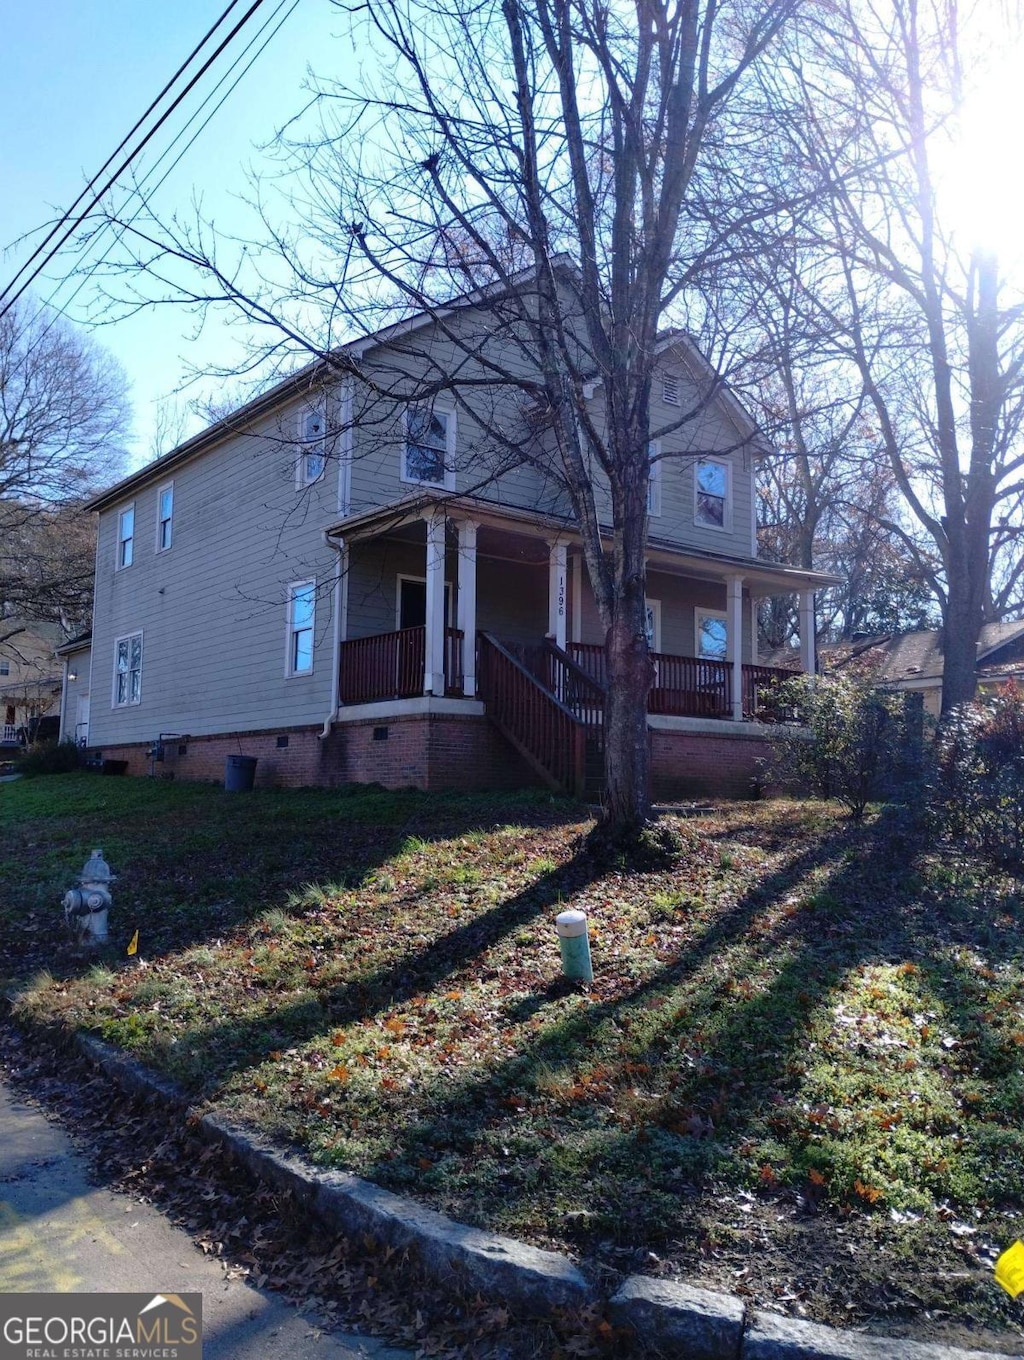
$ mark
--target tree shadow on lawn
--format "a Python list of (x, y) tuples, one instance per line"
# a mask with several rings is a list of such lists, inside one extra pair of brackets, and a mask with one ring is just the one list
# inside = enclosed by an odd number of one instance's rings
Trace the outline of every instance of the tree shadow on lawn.
[(212, 1093), (251, 1067), (264, 1063), (272, 1051), (310, 1041), (334, 1028), (388, 1012), (439, 985), (452, 974), (478, 960), (512, 934), (593, 881), (602, 872), (585, 849), (580, 849), (566, 864), (544, 873), (515, 895), (425, 944), (413, 944), (390, 961), (323, 987), (312, 987), (305, 997), (262, 1012), (259, 1016), (226, 1017), (221, 1021), (188, 1029), (176, 1036), (176, 1048), (189, 1054), (189, 1069), (202, 1072), (202, 1081), (191, 1083), (192, 1094)]
[[(468, 922), (443, 933), (425, 945), (413, 945), (397, 958), (298, 1000), (254, 1016), (225, 1017), (220, 1022), (190, 1028), (177, 1037), (176, 1046), (191, 1056), (190, 1068), (202, 1071), (202, 1085), (191, 1088), (211, 1095), (245, 1071), (266, 1061), (270, 1052), (303, 1043), (336, 1028), (386, 1014), (448, 981), (453, 985), (463, 970), (472, 969), (472, 980), (486, 979), (494, 970), (486, 954), (524, 926), (617, 871), (598, 863), (582, 847), (567, 864), (545, 873), (527, 887)], [(573, 1040), (584, 1040), (605, 1021), (688, 976), (752, 928), (765, 906), (791, 891), (835, 854), (834, 845), (821, 841), (783, 867), (713, 923), (685, 957), (614, 1000), (593, 1002), (574, 1022)], [(513, 1001), (508, 1018), (520, 1022), (566, 992), (560, 978), (544, 993)], [(508, 1069), (512, 1074), (549, 1061), (543, 1039), (531, 1042), (530, 1052), (512, 1061)], [(506, 1081), (501, 1072), (480, 1079), (480, 1090)], [(562, 1053), (557, 1064), (552, 1053), (552, 1066), (572, 1065), (573, 1056)], [(469, 1084), (467, 1099), (472, 1105), (478, 1081)]]
[[(806, 1068), (809, 1018), (863, 965), (920, 961), (923, 988), (941, 985), (955, 999), (959, 986), (920, 894), (905, 848), (905, 816), (894, 809), (867, 830), (839, 836), (839, 850), (857, 845), (816, 889), (813, 905), (762, 921), (764, 908), (793, 891), (829, 858), (825, 852), (802, 853), (704, 933), (698, 944), (622, 995), (558, 1015), (515, 1056), (460, 1080), (440, 1075), (423, 1086), (416, 1119), (396, 1104), (386, 1151), (360, 1170), (384, 1185), (412, 1190), (459, 1219), (558, 1241), (591, 1254), (612, 1243), (641, 1251), (669, 1243), (677, 1260), (696, 1264), (711, 1216), (721, 1214), (710, 1198), (721, 1189), (758, 1185), (758, 1167), (742, 1154), (744, 1144), (791, 1136)], [(894, 1258), (871, 1250), (842, 1260), (837, 1288), (893, 1300), (909, 1313), (920, 1309), (918, 1268), (906, 1260), (907, 1279), (885, 1283)], [(1020, 1170), (1015, 1168), (1002, 1188), (1006, 1203), (1021, 1206)], [(977, 1009), (949, 1006), (951, 1023), (975, 1026)], [(874, 1059), (869, 1050), (856, 1055), (857, 1076), (870, 1080)], [(723, 977), (718, 962), (746, 937), (748, 944)], [(980, 1288), (976, 1278), (939, 1288), (969, 1297)], [(815, 1221), (815, 1235), (836, 1244), (826, 1213)], [(543, 1015), (546, 1002), (519, 1001), (520, 1015)], [(815, 1165), (812, 1139), (805, 1166)], [(780, 1188), (762, 1185), (769, 1199)]]
[[(240, 795), (208, 786), (61, 776), (49, 814), (21, 819), (9, 812), (0, 831), (0, 887), (5, 891), (0, 913), (0, 974), (13, 984), (43, 969), (62, 979), (84, 975), (98, 963), (117, 968), (136, 929), (140, 930), (139, 955), (151, 959), (215, 940), (247, 926), (271, 908), (286, 908), (295, 889), (312, 881), (337, 891), (350, 891), (396, 854), (411, 835), (425, 841), (463, 835), (508, 818), (539, 826), (579, 820), (582, 808), (529, 790), (510, 795), (437, 797), (410, 790), (394, 792), (353, 786), (338, 790), (258, 790)], [(109, 944), (100, 950), (76, 950), (67, 938), (61, 903), (65, 890), (76, 885), (84, 862), (94, 845), (101, 845), (115, 875)], [(61, 812), (60, 794), (66, 786), (66, 812)]]

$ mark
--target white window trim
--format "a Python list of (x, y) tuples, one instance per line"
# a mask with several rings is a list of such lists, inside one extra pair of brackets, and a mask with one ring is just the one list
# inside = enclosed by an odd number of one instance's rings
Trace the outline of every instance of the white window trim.
[(649, 650), (656, 653), (661, 652), (662, 648), (661, 644), (662, 638), (661, 620), (662, 612), (660, 599), (649, 598), (645, 599), (645, 610), (650, 612), (652, 619), (652, 636), (649, 642)]
[(431, 408), (433, 414), (444, 416), (446, 420), (446, 446), (444, 458), (444, 478), (440, 481), (429, 481), (408, 475), (406, 466), (407, 436), (407, 412), (415, 406), (428, 404), (411, 402), (402, 412), (402, 435), (400, 449), (400, 481), (406, 484), (440, 488), (449, 491), (456, 490), (455, 468), (454, 463), (457, 444), (457, 419), (454, 407), (434, 403)]
[[(395, 631), (401, 631), (401, 595), (403, 582), (417, 583), (426, 586), (426, 576), (419, 576), (406, 573), (399, 573), (396, 577)], [(445, 597), (445, 628), (455, 628), (454, 612), (455, 593), (452, 582), (446, 579), (444, 583)]]
[[(174, 513), (174, 484), (173, 480), (158, 486), (156, 493), (156, 553), (168, 552), (173, 545), (174, 529), (173, 525)], [(161, 528), (163, 521), (161, 517), (161, 502), (163, 494), (169, 491), (171, 495), (171, 513), (168, 519), (169, 531), (169, 541), (165, 546), (161, 542)]]
[(10, 659), (5, 658), (0, 658), (0, 676), (9, 677), (11, 673)]
[[(725, 662), (729, 660), (730, 647), (728, 615), (726, 611), (713, 609), (695, 605), (694, 612), (694, 656), (699, 660), (718, 661)], [(703, 619), (709, 619), (718, 620), (724, 623), (726, 634), (726, 652), (724, 657), (703, 657), (700, 652), (701, 634), (701, 623)]]
[[(135, 513), (137, 504), (133, 501), (119, 510), (117, 518), (117, 534), (115, 552), (115, 571), (126, 570), (134, 564), (134, 549), (136, 533), (136, 522)], [(132, 532), (129, 540), (122, 537), (122, 524), (124, 516), (130, 512), (132, 516)], [(132, 543), (131, 561), (122, 564), (122, 550), (123, 544), (128, 541)]]
[[(731, 533), (733, 517), (733, 480), (731, 464), (726, 459), (710, 456), (702, 456), (695, 461), (693, 467), (693, 514), (695, 527), (717, 533)], [(702, 463), (713, 464), (723, 468), (725, 473), (725, 489), (723, 521), (721, 526), (709, 523), (702, 519), (699, 512), (699, 468)]]
[[(314, 674), (315, 662), (316, 592), (318, 587), (314, 577), (288, 583), (286, 599), (286, 633), (285, 678), (305, 678)], [(293, 668), (292, 660), (294, 652), (294, 638), (297, 631), (294, 625), (293, 616), (294, 597), (297, 591), (307, 587), (311, 588), (313, 593), (312, 612), (309, 627), (312, 642), (309, 669), (297, 670)]]
[(649, 457), (650, 462), (647, 501), (647, 512), (649, 517), (660, 517), (662, 513), (662, 473), (663, 461), (661, 457), (661, 440), (651, 440), (648, 445)]
[[(327, 454), (328, 425), (326, 399), (302, 405), (297, 413), (296, 432), (299, 454), (296, 463), (296, 487), (300, 490), (320, 482), (326, 475), (328, 459)], [(323, 428), (322, 436), (319, 442), (321, 463), (320, 469), (315, 476), (308, 476), (307, 460), (313, 450), (311, 443), (307, 439), (305, 426), (307, 418), (312, 415), (319, 417)]]
[[(113, 665), (111, 699), (111, 708), (114, 710), (138, 706), (141, 704), (142, 681), (145, 661), (144, 640), (144, 629), (136, 629), (129, 633), (115, 637), (113, 649)], [(119, 645), (123, 642), (129, 642), (129, 662), (131, 641), (135, 637), (140, 638), (139, 694), (139, 698), (133, 701), (130, 697), (120, 704), (117, 698), (117, 682), (118, 678), (117, 659)]]

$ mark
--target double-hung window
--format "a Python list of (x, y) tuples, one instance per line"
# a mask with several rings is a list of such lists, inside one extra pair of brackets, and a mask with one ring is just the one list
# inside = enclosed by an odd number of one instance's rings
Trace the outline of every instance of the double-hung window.
[(172, 539), (173, 504), (173, 483), (168, 483), (157, 490), (157, 552), (167, 551), (171, 547)]
[(118, 569), (126, 568), (131, 565), (133, 560), (134, 540), (135, 508), (133, 503), (120, 512), (118, 519), (118, 536), (116, 564)]
[(696, 465), (696, 492), (695, 519), (698, 524), (707, 527), (726, 529), (730, 528), (729, 485), (729, 466), (726, 462), (701, 458)]
[(313, 668), (315, 601), (316, 587), (315, 580), (290, 584), (288, 598), (288, 638), (287, 673), (291, 676), (310, 674)]
[(326, 421), (323, 408), (319, 407), (315, 409), (305, 409), (300, 413), (299, 434), (302, 450), (298, 468), (298, 479), (301, 486), (312, 484), (320, 479), (326, 469)]
[(425, 406), (412, 406), (405, 410), (405, 436), (403, 452), (402, 480), (453, 488), (450, 453), (454, 430), (454, 414)]
[(728, 658), (728, 628), (726, 615), (720, 611), (698, 610), (696, 614), (696, 632), (697, 654), (700, 659), (724, 661)]
[(143, 633), (139, 632), (117, 638), (115, 642), (113, 698), (113, 707), (121, 707), (139, 704), (141, 700), (141, 685), (143, 646)]

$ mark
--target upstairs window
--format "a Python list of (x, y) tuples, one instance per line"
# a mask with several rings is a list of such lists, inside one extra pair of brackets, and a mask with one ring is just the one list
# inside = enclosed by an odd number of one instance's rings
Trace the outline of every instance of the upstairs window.
[(120, 512), (118, 520), (118, 539), (116, 563), (118, 570), (132, 565), (133, 557), (135, 508), (133, 504)]
[(10, 662), (8, 659), (0, 659), (0, 676), (6, 677), (10, 675), (11, 671)]
[(289, 588), (288, 607), (288, 654), (287, 671), (290, 676), (310, 674), (313, 669), (315, 598), (316, 587), (314, 580), (292, 584)]
[(665, 404), (678, 407), (681, 403), (680, 396), (680, 385), (678, 376), (672, 375), (664, 375), (662, 381), (662, 399)]
[(426, 407), (416, 406), (407, 409), (405, 415), (405, 437), (402, 476), (402, 480), (438, 486), (450, 486), (452, 477), (449, 454), (454, 425), (454, 414)]
[(729, 527), (729, 507), (728, 503), (729, 483), (729, 468), (726, 463), (708, 459), (699, 459), (696, 469), (696, 496), (695, 519), (701, 526), (725, 529)]
[(139, 704), (141, 700), (141, 681), (143, 646), (143, 636), (142, 631), (118, 638), (115, 642), (115, 656), (113, 706), (120, 707)]
[(305, 409), (300, 414), (299, 438), (302, 445), (302, 453), (298, 467), (300, 485), (308, 485), (320, 479), (326, 469), (326, 453), (325, 449), (326, 429), (326, 419), (322, 409), (309, 410)]
[(165, 551), (171, 547), (172, 539), (173, 499), (173, 483), (160, 487), (157, 494), (157, 552)]

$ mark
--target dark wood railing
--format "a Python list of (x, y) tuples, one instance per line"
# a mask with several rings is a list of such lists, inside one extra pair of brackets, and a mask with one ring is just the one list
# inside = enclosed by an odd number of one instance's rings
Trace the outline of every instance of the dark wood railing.
[[(420, 626), (348, 641), (341, 644), (340, 659), (339, 699), (342, 704), (353, 704), (385, 699), (414, 697), (423, 694), (425, 670), (426, 628)], [(446, 628), (444, 656), (446, 692), (462, 693), (463, 683), (462, 631)]]
[[(684, 657), (661, 653), (651, 653), (655, 668), (655, 680), (649, 695), (648, 708), (652, 714), (728, 718), (732, 716), (733, 671), (731, 662)], [(771, 692), (776, 683), (792, 678), (793, 672), (777, 668), (744, 664), (742, 668), (743, 682), (743, 712), (746, 717), (777, 720)], [(607, 684), (607, 666), (605, 650), (600, 644), (567, 643), (566, 652), (581, 668), (603, 686)]]
[(583, 795), (586, 776), (586, 729), (566, 704), (562, 703), (522, 661), (490, 634), (481, 632), (478, 642), (478, 679), (480, 697), (487, 703), (488, 714), (504, 734), (538, 772), (553, 786), (578, 795)]
[(785, 706), (780, 702), (777, 692), (779, 685), (795, 678), (799, 673), (791, 670), (764, 666), (743, 665), (744, 699), (744, 715), (761, 721), (776, 722), (797, 720), (798, 715), (791, 705)]

